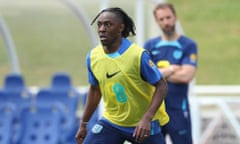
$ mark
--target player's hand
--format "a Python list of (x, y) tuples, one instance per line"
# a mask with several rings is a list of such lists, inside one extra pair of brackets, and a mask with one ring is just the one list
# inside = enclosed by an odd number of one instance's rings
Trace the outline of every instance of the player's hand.
[(82, 144), (84, 140), (85, 136), (86, 138), (87, 132), (87, 126), (83, 126), (81, 125), (78, 130), (75, 136), (76, 142), (77, 140), (77, 144)]
[(182, 66), (174, 64), (172, 65), (171, 66), (174, 72), (178, 71), (181, 67)]
[(142, 142), (147, 138), (150, 136), (151, 126), (151, 121), (145, 120), (147, 119), (142, 119), (138, 124), (135, 129), (133, 135), (134, 139), (135, 137), (136, 142)]

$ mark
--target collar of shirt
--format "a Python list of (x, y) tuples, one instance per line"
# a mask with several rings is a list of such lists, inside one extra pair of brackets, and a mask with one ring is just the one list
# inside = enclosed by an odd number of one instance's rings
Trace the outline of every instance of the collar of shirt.
[(114, 58), (115, 58), (119, 56), (125, 52), (129, 47), (132, 43), (130, 43), (132, 42), (125, 38), (122, 38), (121, 44), (119, 49), (117, 49), (119, 50), (113, 53), (108, 54), (109, 57)]

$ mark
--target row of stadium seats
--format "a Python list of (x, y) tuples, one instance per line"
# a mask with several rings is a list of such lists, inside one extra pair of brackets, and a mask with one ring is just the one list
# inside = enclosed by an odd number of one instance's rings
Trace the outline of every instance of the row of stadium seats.
[[(40, 88), (37, 93), (33, 93), (25, 84), (23, 76), (18, 74), (10, 74), (6, 76), (4, 82), (3, 86), (0, 90), (0, 144), (76, 144), (74, 137), (78, 127), (80, 118), (76, 114), (80, 106), (85, 104), (87, 94), (81, 94), (77, 91), (76, 87), (72, 85), (70, 76), (66, 73), (57, 73), (53, 75), (50, 86), (45, 88)], [(98, 119), (96, 115), (91, 121), (92, 123)]]

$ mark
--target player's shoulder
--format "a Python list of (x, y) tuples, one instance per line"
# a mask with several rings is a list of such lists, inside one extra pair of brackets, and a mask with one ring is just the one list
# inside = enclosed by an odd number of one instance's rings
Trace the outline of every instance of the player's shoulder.
[(157, 37), (148, 38), (150, 39), (146, 40), (145, 44), (146, 43), (155, 43), (161, 40), (161, 37), (159, 36), (155, 36)]
[(146, 40), (143, 47), (148, 50), (151, 51), (151, 50), (155, 45), (156, 44), (160, 41), (161, 41), (161, 40), (160, 36), (156, 36), (158, 37), (149, 38), (151, 39)]
[(97, 45), (88, 52), (91, 53), (99, 51), (104, 48), (102, 46), (102, 45), (99, 44)]
[(130, 43), (132, 44), (128, 47), (133, 51), (134, 51), (134, 53), (138, 52), (142, 53), (142, 52), (146, 51), (143, 47), (135, 43)]
[(194, 40), (191, 38), (187, 36), (183, 35), (181, 35), (179, 39), (180, 42), (185, 43), (192, 44), (196, 44), (195, 40)]

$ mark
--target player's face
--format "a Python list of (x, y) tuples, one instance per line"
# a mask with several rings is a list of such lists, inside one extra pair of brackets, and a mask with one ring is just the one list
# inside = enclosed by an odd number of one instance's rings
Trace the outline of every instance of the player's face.
[(121, 40), (122, 36), (121, 34), (123, 30), (123, 25), (121, 21), (114, 13), (108, 12), (103, 12), (99, 17), (97, 22), (98, 30), (99, 37), (101, 42), (103, 46), (110, 47), (117, 43), (119, 43)]
[(169, 36), (173, 35), (175, 33), (175, 29), (176, 17), (169, 8), (161, 8), (163, 9), (158, 9), (156, 12), (155, 18), (158, 24), (162, 30), (164, 34), (168, 35)]

